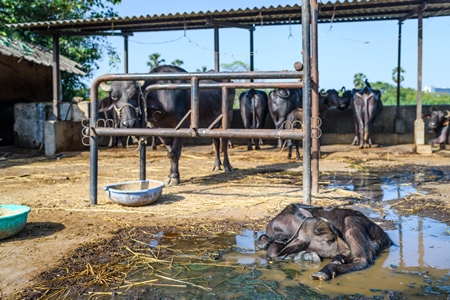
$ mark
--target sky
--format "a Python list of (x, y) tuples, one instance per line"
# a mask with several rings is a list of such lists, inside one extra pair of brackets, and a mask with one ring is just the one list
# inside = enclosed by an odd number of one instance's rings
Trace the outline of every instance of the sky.
[[(319, 67), (319, 88), (328, 89), (353, 88), (353, 78), (355, 74), (362, 73), (372, 82), (381, 81), (395, 84), (392, 79), (392, 72), (398, 63), (398, 21), (366, 21), (368, 22), (328, 23), (318, 25)], [(145, 33), (136, 33), (129, 38), (129, 73), (149, 73), (148, 63), (150, 54), (158, 52), (167, 64), (179, 58), (185, 63), (180, 66), (191, 73), (205, 66), (209, 69), (214, 69), (214, 29), (205, 30), (169, 31)], [(296, 61), (302, 61), (301, 51), (302, 45), (301, 25), (257, 26), (254, 32), (254, 66), (256, 71), (265, 71), (294, 70), (293, 66)], [(450, 17), (436, 17), (423, 19), (423, 69), (422, 86), (450, 87)], [(114, 6), (120, 17), (161, 14), (223, 10), (284, 5), (293, 5), (302, 1), (236, 0), (219, 1), (193, 0), (188, 1), (168, 0), (164, 1), (144, 0), (122, 0), (121, 4)], [(418, 19), (404, 21), (402, 26), (401, 65), (405, 71), (402, 86), (417, 89)], [(219, 35), (220, 64), (231, 63), (238, 60), (250, 64), (250, 46), (248, 30), (233, 28), (220, 28)], [(100, 63), (100, 68), (93, 77), (85, 82), (90, 85), (94, 78), (107, 73), (124, 73), (123, 59), (124, 37), (108, 37), (108, 41), (116, 48), (121, 59), (118, 68), (110, 68), (107, 56)]]

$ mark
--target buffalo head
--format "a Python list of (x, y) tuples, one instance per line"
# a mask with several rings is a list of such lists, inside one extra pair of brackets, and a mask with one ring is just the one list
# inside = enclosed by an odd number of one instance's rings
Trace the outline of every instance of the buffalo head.
[(106, 97), (99, 102), (99, 112), (103, 112), (114, 109), (120, 121), (120, 127), (129, 128), (138, 127), (138, 121), (142, 114), (141, 106), (143, 99), (142, 86), (144, 82), (128, 81), (114, 81), (109, 85), (105, 83), (101, 83), (101, 88), (109, 93), (108, 97)]
[(290, 205), (267, 224), (266, 233), (259, 238), (258, 243), (258, 247), (262, 249), (267, 249), (267, 255), (272, 258), (279, 257), (290, 257), (294, 256), (302, 251), (316, 252), (321, 258), (332, 258), (339, 255), (347, 256), (351, 255), (349, 245), (343, 240), (342, 233), (331, 223), (326, 219), (315, 217), (305, 209), (294, 205)]
[(430, 114), (424, 114), (423, 116), (429, 120), (428, 125), (428, 131), (431, 133), (436, 133), (444, 126), (443, 124), (445, 120), (445, 118), (450, 116), (450, 114), (447, 110), (446, 114), (448, 115), (445, 115), (443, 111), (439, 110), (438, 110), (436, 106), (432, 106), (431, 108), (430, 106)]

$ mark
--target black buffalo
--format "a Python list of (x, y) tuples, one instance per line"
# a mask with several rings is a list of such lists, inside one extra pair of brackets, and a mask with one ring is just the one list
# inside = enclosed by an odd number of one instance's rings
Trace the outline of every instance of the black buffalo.
[(326, 265), (319, 271), (311, 275), (311, 279), (324, 280), (329, 280), (339, 275), (367, 268), (373, 264), (379, 252), (390, 247), (393, 243), (383, 229), (359, 212), (350, 209), (314, 207), (300, 204), (290, 204), (280, 213), (268, 223), (265, 234), (261, 235), (258, 241), (258, 247), (267, 250), (267, 255), (272, 258), (293, 258), (304, 257), (304, 251), (317, 253), (322, 258), (331, 258), (332, 262)]
[(339, 110), (344, 110), (348, 108), (350, 104), (351, 98), (351, 91), (345, 91), (340, 97), (338, 92), (334, 89), (330, 89), (323, 93), (319, 93), (319, 117), (323, 117), (328, 109), (335, 106)]
[[(269, 112), (273, 120), (276, 129), (285, 129), (285, 122), (289, 113), (295, 109), (302, 107), (302, 89), (292, 89), (276, 88), (269, 93), (268, 98), (268, 102)], [(281, 148), (282, 146), (282, 141), (278, 139), (278, 147)]]
[[(251, 89), (241, 93), (239, 97), (240, 111), (243, 123), (245, 129), (260, 129), (264, 128), (266, 118), (268, 111), (268, 98), (266, 92), (259, 90)], [(263, 141), (255, 141), (255, 149), (258, 150), (260, 149), (260, 145)], [(252, 150), (252, 141), (250, 138), (248, 141), (248, 150)]]
[[(269, 96), (269, 109), (277, 129), (301, 129), (303, 120), (302, 99), (302, 89), (298, 89), (298, 93), (293, 93), (292, 90), (286, 89), (275, 89)], [(329, 108), (334, 107), (340, 110), (346, 110), (350, 104), (351, 95), (350, 91), (345, 91), (341, 97), (335, 89), (330, 89), (325, 92), (319, 93), (319, 117), (324, 118)], [(292, 158), (292, 148), (295, 147), (296, 151), (296, 158), (300, 159), (299, 149), (301, 141), (297, 140), (287, 140), (288, 152), (288, 159)], [(280, 142), (279, 140), (279, 146), (281, 147)]]
[[(120, 116), (121, 124), (125, 127), (132, 127), (137, 126), (140, 109), (140, 101), (145, 101), (147, 113), (147, 121), (157, 128), (175, 128), (191, 108), (190, 90), (153, 90), (146, 92), (146, 87), (153, 84), (176, 83), (190, 83), (186, 80), (160, 80), (154, 81), (148, 80), (144, 82), (124, 81), (115, 81), (111, 83), (110, 96), (109, 101), (99, 102), (99, 110), (107, 109), (114, 106), (116, 110), (120, 112)], [(222, 91), (219, 87), (218, 89), (199, 89), (199, 126), (207, 129), (222, 112)], [(180, 180), (179, 165), (179, 159), (181, 154), (183, 139), (179, 137), (160, 137), (168, 152), (168, 156), (171, 161), (170, 173), (165, 181), (166, 185), (178, 185)], [(181, 73), (186, 72), (184, 69), (174, 66), (164, 65), (153, 68), (149, 73)], [(213, 170), (218, 170), (222, 168), (222, 163), (220, 157), (220, 139), (213, 139), (215, 151), (215, 160)], [(223, 157), (223, 165), (226, 172), (230, 172), (233, 170), (228, 158), (227, 145), (228, 139), (223, 139), (222, 147)], [(234, 99), (235, 93), (234, 89), (229, 89), (228, 94), (229, 118), (228, 123), (231, 124), (232, 110), (232, 104)], [(190, 118), (187, 118), (180, 126), (187, 129), (190, 125)], [(206, 80), (201, 80), (200, 83), (205, 82), (213, 82)]]
[(440, 110), (436, 110), (430, 107), (431, 114), (424, 114), (423, 116), (429, 120), (428, 124), (428, 128), (429, 132), (435, 133), (435, 137), (429, 140), (427, 144), (434, 146), (434, 144), (439, 144), (440, 148), (445, 148), (445, 144), (450, 144), (450, 132), (449, 128), (450, 118), (450, 112), (448, 111), (444, 112)]
[[(142, 119), (143, 114), (138, 106), (135, 108), (136, 120), (121, 119), (123, 109), (129, 108), (131, 106), (122, 106), (120, 109), (116, 103), (119, 100), (111, 100), (111, 85), (102, 82), (101, 87), (103, 90), (109, 92), (108, 95), (99, 101), (99, 119), (106, 119), (105, 125), (108, 127), (121, 128), (134, 128), (143, 127)], [(142, 102), (142, 86), (145, 82), (123, 82), (123, 84), (115, 83), (113, 87), (117, 90), (125, 89), (135, 89), (138, 93), (132, 96), (134, 102), (134, 98), (139, 97), (140, 92)], [(120, 136), (116, 137), (110, 137), (108, 144), (108, 147), (115, 147), (119, 145), (119, 141), (123, 148), (128, 147), (128, 145), (137, 141), (134, 137)], [(157, 150), (157, 143), (155, 137), (150, 137), (152, 150)], [(149, 126), (148, 122), (144, 126), (145, 127)], [(116, 98), (116, 95), (112, 96)], [(139, 102), (139, 99), (135, 101)], [(124, 112), (125, 116), (126, 112)]]
[(377, 116), (381, 114), (383, 108), (383, 104), (381, 98), (381, 91), (372, 89), (367, 80), (366, 81), (366, 86), (361, 89), (353, 89), (352, 92), (351, 108), (353, 113), (355, 132), (355, 136), (352, 145), (359, 145), (359, 148), (369, 148), (372, 144), (372, 137), (373, 123)]
[[(285, 128), (290, 129), (300, 129), (302, 128), (303, 116), (303, 109), (301, 108), (297, 108), (290, 112), (287, 117), (287, 121), (285, 125)], [(292, 151), (293, 147), (295, 147), (296, 155), (296, 160), (300, 159), (300, 154), (299, 149), (301, 140), (293, 140), (289, 139), (287, 144), (288, 148), (288, 159), (292, 159)]]

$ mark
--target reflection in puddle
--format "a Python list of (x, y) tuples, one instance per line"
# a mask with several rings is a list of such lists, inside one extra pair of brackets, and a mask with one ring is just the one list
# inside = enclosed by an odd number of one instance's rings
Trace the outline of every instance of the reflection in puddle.
[[(333, 178), (328, 188), (343, 188), (355, 191), (372, 201), (378, 201), (383, 205), (385, 218), (394, 222), (396, 229), (387, 231), (395, 245), (381, 253), (374, 265), (367, 269), (342, 275), (328, 282), (313, 281), (308, 277), (330, 261), (326, 260), (319, 264), (298, 264), (291, 262), (270, 262), (264, 259), (265, 251), (256, 250), (256, 241), (262, 233), (246, 230), (235, 236), (200, 237), (166, 236), (162, 233), (155, 235), (153, 247), (169, 247), (176, 253), (180, 253), (172, 260), (170, 268), (162, 267), (160, 271), (168, 277), (181, 279), (191, 283), (182, 287), (159, 276), (157, 283), (171, 287), (159, 289), (159, 297), (169, 296), (178, 299), (202, 298), (207, 299), (315, 299), (358, 294), (381, 299), (390, 291), (401, 293), (389, 299), (413, 299), (424, 296), (436, 299), (448, 299), (450, 292), (450, 229), (446, 224), (427, 218), (416, 216), (399, 216), (385, 201), (402, 198), (410, 194), (426, 192), (416, 190), (421, 182), (449, 176), (444, 173), (410, 175), (367, 175)], [(140, 282), (148, 280), (158, 272), (157, 268), (132, 275), (128, 280)], [(377, 216), (377, 211), (368, 211), (368, 215)], [(119, 294), (116, 299), (121, 299)]]
[[(435, 170), (431, 171), (421, 172), (414, 174), (380, 173), (373, 173), (369, 174), (365, 173), (345, 174), (331, 175), (324, 177), (331, 182), (326, 188), (339, 188), (357, 192), (370, 199), (373, 201), (386, 201), (396, 199), (400, 199), (411, 194), (417, 193), (417, 188), (423, 183), (427, 182), (450, 181), (450, 174), (447, 174), (439, 170)], [(425, 190), (419, 193), (426, 194)]]

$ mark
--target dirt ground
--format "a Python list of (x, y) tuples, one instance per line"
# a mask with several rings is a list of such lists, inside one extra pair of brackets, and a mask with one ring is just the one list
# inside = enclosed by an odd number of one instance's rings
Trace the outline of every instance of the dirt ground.
[[(165, 187), (161, 197), (155, 204), (139, 207), (125, 207), (111, 202), (100, 187), (108, 184), (139, 179), (139, 152), (134, 148), (125, 149), (119, 148), (101, 149), (99, 153), (99, 178), (98, 205), (89, 205), (89, 151), (62, 153), (54, 157), (48, 157), (36, 151), (7, 147), (0, 148), (0, 204), (22, 204), (31, 207), (27, 224), (21, 232), (13, 237), (0, 241), (0, 299), (16, 299), (17, 293), (38, 283), (38, 275), (55, 267), (81, 245), (112, 237), (119, 229), (146, 226), (176, 226), (205, 230), (211, 226), (219, 226), (236, 229), (243, 228), (262, 230), (270, 219), (291, 202), (302, 202), (302, 161), (288, 160), (286, 151), (281, 152), (270, 146), (263, 146), (263, 150), (248, 152), (245, 146), (238, 146), (229, 150), (230, 160), (236, 172), (229, 174), (212, 172), (213, 155), (211, 146), (190, 146), (184, 148), (180, 162), (181, 184), (175, 187)], [(378, 146), (363, 150), (347, 145), (322, 146), (320, 165), (321, 175), (325, 174), (393, 170), (414, 173), (429, 170), (439, 170), (446, 173), (450, 172), (450, 150), (435, 150), (431, 156), (422, 156), (415, 153), (413, 145)], [(433, 218), (450, 224), (450, 182), (429, 181), (420, 186), (429, 193), (412, 195), (398, 201), (395, 208), (406, 213), (412, 212)], [(319, 176), (320, 192), (313, 195), (312, 205), (339, 206), (351, 205), (360, 198), (356, 193), (338, 189), (325, 189), (323, 180)], [(147, 150), (147, 179), (164, 180), (169, 170), (169, 163), (164, 147), (155, 151)]]

